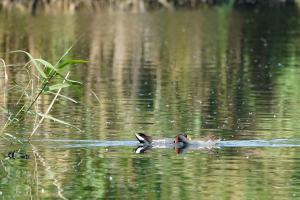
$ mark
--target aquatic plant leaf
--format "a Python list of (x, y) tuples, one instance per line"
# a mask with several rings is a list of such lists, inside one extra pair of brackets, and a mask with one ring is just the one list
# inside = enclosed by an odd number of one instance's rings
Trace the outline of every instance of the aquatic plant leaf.
[(77, 129), (79, 130), (81, 130), (76, 127), (67, 122), (64, 121), (56, 118), (50, 115), (48, 115), (41, 113), (37, 113), (38, 115), (47, 119), (49, 119), (61, 124), (63, 124)]
[[(42, 59), (34, 59), (39, 62), (49, 69), (53, 70), (55, 73), (62, 77), (65, 77), (60, 73), (59, 73), (57, 68), (47, 61), (46, 61)], [(49, 76), (51, 72), (52, 71), (50, 71)]]
[(61, 69), (65, 67), (66, 66), (75, 64), (79, 64), (88, 63), (88, 61), (84, 60), (67, 60), (69, 61), (65, 61), (60, 64), (59, 64), (58, 68)]
[(36, 61), (37, 60), (33, 58), (31, 54), (25, 51), (21, 50), (15, 50), (17, 51), (12, 51), (12, 53), (24, 53), (29, 57), (30, 61), (31, 62), (32, 62), (35, 67), (38, 71), (41, 76), (46, 79), (47, 77), (47, 76), (41, 67)]
[[(70, 101), (77, 104), (78, 102), (70, 97), (60, 94), (58, 96), (62, 98)], [(56, 95), (54, 92), (48, 91), (47, 92), (51, 94)]]
[(43, 114), (44, 113), (37, 113), (38, 115), (47, 119), (49, 119), (59, 123), (71, 126), (73, 126), (67, 122), (64, 121), (56, 118), (52, 116)]
[(2, 106), (0, 106), (0, 109), (3, 113), (8, 114), (9, 114), (9, 111), (5, 108)]
[(55, 71), (57, 71), (57, 69), (50, 63), (42, 59), (34, 59), (34, 60), (39, 62), (45, 66), (46, 67)]
[(72, 85), (82, 85), (82, 83), (81, 82), (69, 79), (66, 79), (67, 82)]
[(4, 135), (5, 135), (20, 143), (21, 144), (23, 144), (23, 142), (16, 137), (8, 133), (4, 133)]
[[(37, 61), (41, 63), (47, 67), (47, 68), (51, 69), (57, 73), (60, 77), (65, 77), (60, 73), (58, 72), (57, 68), (50, 63), (42, 59), (34, 59)], [(66, 85), (68, 84), (66, 82), (63, 87), (67, 87), (71, 85), (82, 85), (81, 84), (81, 82), (76, 81), (68, 79), (65, 80), (70, 84), (70, 85)], [(60, 89), (60, 88), (57, 84), (54, 88), (54, 86), (49, 86), (48, 91)], [(68, 63), (67, 65), (69, 64), (73, 64), (72, 63)], [(73, 63), (74, 65), (76, 62)]]
[(52, 85), (45, 88), (45, 91), (49, 91), (58, 90), (62, 88), (65, 88), (70, 86), (70, 84), (66, 83), (60, 83), (58, 84)]

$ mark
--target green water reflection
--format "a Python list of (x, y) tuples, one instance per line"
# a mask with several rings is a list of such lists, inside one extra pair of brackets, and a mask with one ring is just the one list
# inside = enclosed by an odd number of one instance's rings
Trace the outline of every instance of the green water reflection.
[[(261, 8), (236, 8), (224, 5), (215, 7), (205, 7), (190, 11), (135, 13), (117, 13), (105, 12), (91, 15), (90, 13), (39, 15), (34, 17), (19, 13), (0, 13), (0, 56), (9, 64), (18, 64), (26, 62), (25, 57), (8, 52), (19, 48), (51, 61), (56, 61), (70, 45), (79, 39), (69, 57), (90, 60), (88, 64), (70, 68), (72, 78), (81, 81), (84, 85), (65, 89), (63, 93), (77, 100), (77, 104), (62, 100), (56, 103), (50, 114), (79, 128), (83, 131), (50, 121), (45, 121), (33, 138), (124, 140), (132, 140), (136, 131), (147, 132), (158, 138), (171, 137), (181, 131), (188, 132), (194, 139), (213, 133), (225, 139), (252, 139), (299, 138), (300, 101), (299, 34), (299, 11), (297, 7), (282, 7), (265, 10)], [(174, 149), (162, 149), (150, 151), (143, 155), (136, 155), (131, 147), (59, 148), (55, 148), (36, 142), (24, 147), (30, 159), (4, 159), (6, 153), (21, 148), (2, 141), (0, 147), (3, 157), (0, 167), (0, 195), (5, 199), (167, 199), (299, 199), (299, 148), (223, 148), (212, 151), (188, 151), (182, 155), (176, 155)], [(1, 71), (0, 77), (0, 105), (12, 111), (18, 110), (23, 102), (15, 104), (22, 92), (16, 88), (11, 88), (14, 83), (27, 83), (26, 71), (22, 67), (8, 66), (9, 80), (6, 84)], [(6, 133), (22, 138), (27, 136), (32, 131), (35, 119), (28, 117), (7, 129)], [(39, 110), (44, 113), (52, 99), (53, 95), (43, 95), (39, 102)], [(0, 121), (3, 125), (8, 117), (1, 112)], [(99, 96), (100, 104), (93, 94)]]
[[(106, 149), (99, 148), (95, 149), (50, 150), (42, 150), (30, 160), (7, 160), (3, 162), (6, 168), (1, 174), (1, 191), (4, 198), (21, 199), (25, 196), (36, 198), (50, 198), (87, 199), (91, 198), (108, 199), (130, 198), (137, 199), (249, 199), (257, 198), (262, 199), (285, 199), (298, 198), (300, 194), (298, 189), (299, 185), (299, 174), (297, 170), (299, 164), (299, 156), (290, 150), (269, 148), (261, 149), (219, 149), (212, 152), (207, 151), (199, 152), (190, 152), (184, 155), (174, 156), (173, 150), (162, 150), (154, 151), (149, 154), (139, 155), (132, 154), (132, 149), (125, 148), (119, 149), (110, 148)], [(37, 164), (33, 163), (36, 158)]]

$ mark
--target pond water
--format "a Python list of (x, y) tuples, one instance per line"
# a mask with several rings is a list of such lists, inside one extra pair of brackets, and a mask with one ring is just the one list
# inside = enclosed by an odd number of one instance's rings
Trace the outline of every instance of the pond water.
[[(73, 79), (80, 81), (82, 85), (63, 89), (62, 94), (72, 98), (76, 103), (61, 98), (55, 104), (50, 114), (73, 125), (69, 126), (46, 119), (33, 136), (31, 143), (13, 144), (4, 139), (0, 139), (0, 149), (2, 153), (0, 169), (0, 198), (7, 199), (278, 199), (300, 199), (300, 146), (300, 28), (299, 7), (282, 7), (269, 9), (249, 7), (243, 8), (222, 5), (214, 7), (203, 7), (195, 10), (159, 11), (144, 13), (130, 13), (102, 12), (95, 14), (84, 12), (73, 14), (61, 13), (39, 14), (34, 17), (21, 12), (0, 13), (0, 56), (7, 64), (8, 83), (4, 81), (3, 68), (0, 73), (0, 105), (13, 113), (21, 108), (23, 101), (18, 101), (23, 92), (17, 85), (27, 85), (26, 68), (22, 67), (26, 56), (8, 52), (19, 49), (26, 50), (36, 57), (41, 57), (52, 62), (56, 62), (70, 46), (75, 44), (67, 58), (88, 60), (89, 63), (68, 68)], [(172, 148), (160, 148), (148, 150), (145, 154), (135, 154), (136, 142), (133, 134), (137, 132), (145, 132), (156, 138), (171, 138), (180, 132), (185, 132), (195, 139), (214, 134), (222, 138), (221, 145), (210, 149), (188, 149), (180, 155)], [(25, 141), (32, 131), (37, 119), (33, 117), (27, 117), (6, 128), (3, 134), (9, 134)], [(44, 113), (50, 104), (54, 94), (44, 94), (38, 101), (36, 109)], [(1, 127), (7, 120), (7, 114), (1, 113), (0, 117)]]

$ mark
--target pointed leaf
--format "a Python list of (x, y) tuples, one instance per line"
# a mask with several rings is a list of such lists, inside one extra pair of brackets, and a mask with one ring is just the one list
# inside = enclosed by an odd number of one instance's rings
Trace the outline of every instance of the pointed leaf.
[[(62, 98), (70, 101), (77, 104), (78, 102), (75, 100), (67, 96), (60, 94), (57, 95)], [(54, 95), (56, 95), (56, 93), (49, 91), (47, 92)]]
[(24, 53), (29, 57), (30, 61), (31, 62), (32, 62), (35, 67), (38, 71), (41, 76), (46, 79), (47, 77), (43, 70), (32, 56), (31, 54), (25, 51), (21, 50), (16, 50), (18, 51), (11, 51), (14, 53)]
[(39, 62), (45, 66), (46, 67), (55, 71), (57, 71), (57, 69), (50, 63), (42, 59), (34, 59), (34, 60)]
[(60, 64), (59, 65), (58, 67), (59, 69), (63, 68), (68, 65), (79, 64), (88, 63), (88, 61), (82, 60), (67, 60), (69, 61), (65, 61)]
[(5, 135), (13, 139), (21, 144), (23, 144), (23, 142), (16, 137), (8, 133), (4, 133)]
[(47, 119), (49, 119), (62, 124), (75, 128), (79, 130), (80, 130), (80, 129), (74, 126), (69, 123), (62, 120), (56, 118), (52, 116), (43, 114), (44, 113), (37, 113), (38, 115)]
[(78, 81), (67, 79), (66, 80), (67, 82), (72, 85), (82, 85), (82, 83)]
[(60, 84), (56, 84), (54, 85), (48, 86), (46, 91), (49, 91), (58, 90), (62, 88), (68, 87), (71, 85), (67, 83), (58, 83)]
[(9, 114), (9, 111), (5, 108), (1, 106), (0, 105), (0, 110), (6, 114)]

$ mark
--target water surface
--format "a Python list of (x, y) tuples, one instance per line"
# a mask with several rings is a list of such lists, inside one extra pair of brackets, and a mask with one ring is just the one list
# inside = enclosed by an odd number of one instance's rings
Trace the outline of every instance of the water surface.
[[(22, 90), (14, 86), (16, 82), (20, 85), (28, 83), (27, 71), (21, 66), (27, 60), (20, 54), (10, 54), (12, 50), (20, 49), (28, 51), (35, 56), (54, 62), (73, 44), (77, 42), (68, 58), (85, 59), (90, 63), (69, 68), (72, 78), (82, 82), (82, 86), (71, 87), (63, 90), (63, 94), (72, 97), (77, 103), (60, 99), (55, 105), (50, 114), (71, 124), (81, 130), (48, 120), (44, 122), (32, 139), (32, 144), (18, 145), (2, 140), (0, 146), (2, 152), (0, 194), (3, 199), (211, 199), (298, 199), (300, 195), (299, 153), (300, 85), (299, 51), (300, 47), (299, 11), (297, 7), (283, 7), (270, 9), (256, 8), (236, 8), (225, 5), (213, 7), (205, 7), (190, 11), (183, 10), (174, 12), (160, 11), (145, 13), (121, 13), (105, 12), (94, 14), (85, 12), (73, 14), (40, 14), (34, 17), (21, 13), (0, 13), (0, 54), (7, 64), (20, 64), (20, 66), (7, 66), (9, 80), (6, 84), (1, 70), (0, 88), (0, 105), (15, 113), (22, 105), (22, 101), (17, 104)], [(144, 154), (135, 154), (134, 136), (135, 132), (146, 132), (157, 138), (170, 138), (181, 132), (187, 132), (194, 140), (212, 134), (222, 137), (224, 145), (217, 148), (198, 150), (189, 149), (182, 154), (177, 154), (173, 148), (152, 149)], [(7, 128), (4, 132), (25, 140), (33, 129), (36, 119), (32, 115)], [(38, 102), (38, 111), (45, 112), (53, 98), (52, 94), (45, 94)], [(7, 159), (7, 153), (17, 151), (16, 159)], [(7, 114), (1, 113), (0, 119), (2, 125), (7, 119)]]

